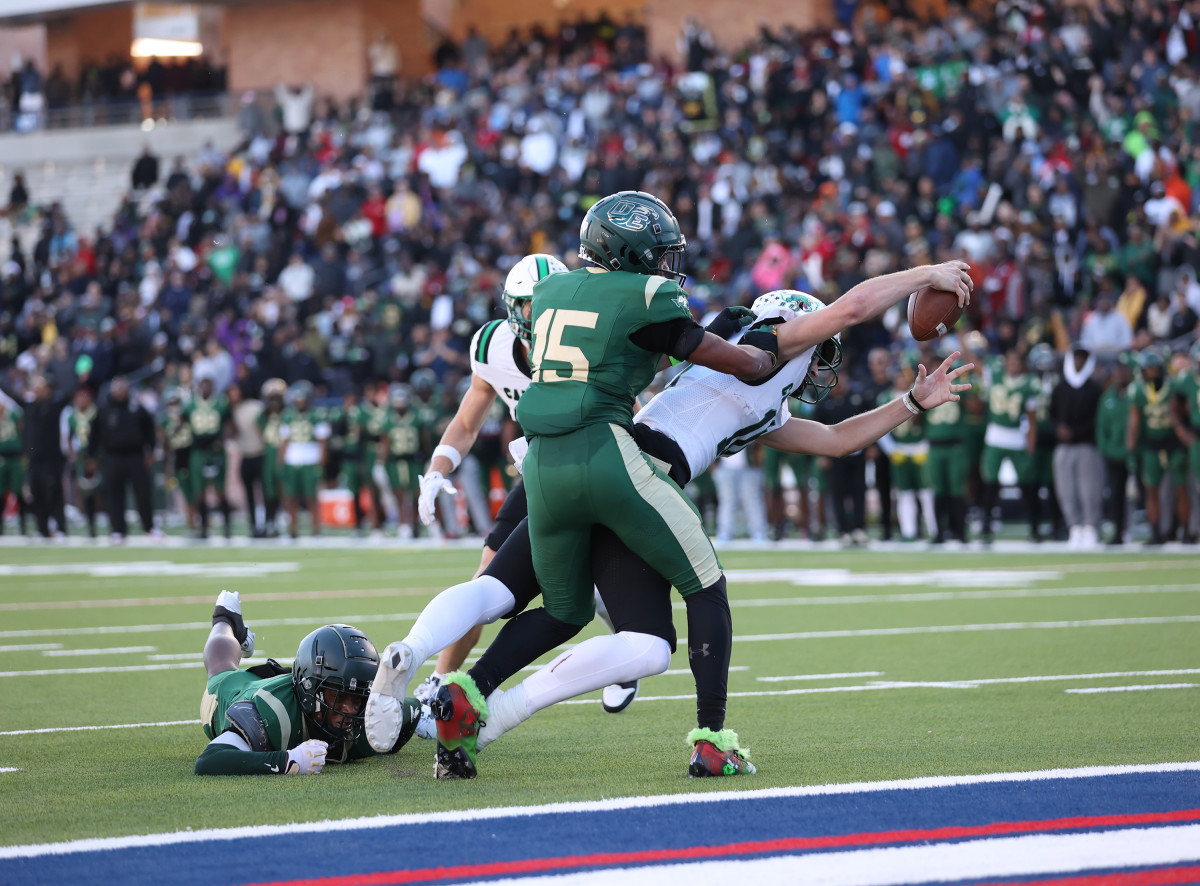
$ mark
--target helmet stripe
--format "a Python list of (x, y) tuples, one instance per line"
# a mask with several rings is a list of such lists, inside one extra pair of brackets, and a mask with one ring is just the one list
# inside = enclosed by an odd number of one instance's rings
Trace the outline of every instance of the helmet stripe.
[(544, 257), (540, 256), (536, 257), (537, 281), (543, 279), (550, 274), (548, 263)]

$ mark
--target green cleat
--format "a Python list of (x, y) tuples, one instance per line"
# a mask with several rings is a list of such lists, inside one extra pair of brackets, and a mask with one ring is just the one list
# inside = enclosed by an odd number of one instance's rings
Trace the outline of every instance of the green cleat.
[(484, 725), (487, 714), (486, 702), (473, 680), (464, 672), (453, 672), (442, 679), (440, 687), (430, 706), (434, 718), (437, 722), (438, 743), (435, 770), (435, 777), (439, 779), (468, 779), (476, 777), (477, 738), (480, 727)]

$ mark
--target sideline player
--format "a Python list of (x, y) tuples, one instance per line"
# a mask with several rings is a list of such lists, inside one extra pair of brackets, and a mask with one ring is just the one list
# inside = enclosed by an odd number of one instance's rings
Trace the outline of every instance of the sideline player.
[[(253, 654), (255, 635), (244, 624), (238, 592), (223, 590), (217, 598), (212, 627), (203, 652), (208, 678), (201, 704), (201, 724), (210, 742), (195, 763), (196, 775), (317, 774), (327, 762), (340, 763), (376, 754), (362, 735), (363, 710), (379, 659), (373, 643), (358, 629), (342, 624), (321, 626), (301, 640), (292, 669), (283, 668), (271, 659), (264, 665), (239, 669), (242, 658)], [(385, 753), (397, 752), (414, 734), (430, 739), (436, 728), (415, 699), (405, 699), (400, 706), (401, 724), (394, 744)]]
[[(692, 473), (704, 470), (725, 446), (740, 445), (781, 425), (810, 426), (823, 435), (826, 428), (807, 421), (793, 425), (786, 407), (787, 396), (805, 386), (811, 359), (803, 357), (783, 366), (763, 385), (743, 385), (730, 377), (697, 368), (691, 369), (643, 410), (634, 428), (640, 445), (674, 463), (672, 478), (684, 484)], [(387, 647), (368, 715), (368, 733), (386, 723), (387, 691), (401, 695), (421, 661), (475, 624), (489, 623), (502, 615), (515, 616), (538, 592), (531, 568), (528, 534), (512, 539), (482, 577), (446, 591), (427, 606), (405, 641)], [(520, 695), (509, 695), (510, 718), (519, 722), (541, 707), (606, 684), (656, 673), (666, 667), (675, 637), (669, 614), (669, 589), (664, 582), (667, 617), (646, 631), (636, 631), (636, 619), (618, 618), (602, 584), (601, 591), (621, 635), (597, 639), (614, 646), (618, 658), (635, 656), (623, 672), (619, 667), (580, 674), (574, 666), (551, 673), (551, 681), (569, 680), (525, 700), (525, 709), (511, 702)], [(815, 312), (819, 302), (798, 293), (771, 293), (755, 304), (762, 307), (773, 298), (800, 298), (807, 304), (805, 322), (822, 332), (833, 327), (824, 314), (849, 318), (874, 316), (932, 278), (950, 287), (966, 265), (951, 263), (932, 273), (928, 267), (865, 282), (845, 296), (846, 304)], [(715, 747), (723, 758), (717, 769), (694, 774), (734, 774), (723, 769), (735, 757), (734, 772), (746, 761), (738, 753), (735, 734), (709, 730), (724, 748), (701, 739), (695, 742)], [(514, 666), (498, 667), (491, 679), (480, 677), (487, 692), (524, 665), (577, 632), (573, 631), (546, 641), (534, 655)], [(515, 619), (498, 637), (484, 659), (501, 647), (522, 647), (509, 642), (517, 621), (546, 621), (539, 609)], [(900, 418), (873, 431), (874, 436), (853, 446), (865, 445), (897, 425), (909, 414), (904, 406)], [(722, 673), (714, 692), (723, 708), (726, 676)], [(823, 347), (817, 363), (829, 368), (837, 364)], [(673, 431), (693, 450), (687, 457), (669, 434)], [(469, 677), (474, 682), (485, 662), (482, 658)], [(780, 336), (791, 341), (804, 341), (790, 330)], [(629, 579), (628, 569), (611, 571), (619, 579)], [(698, 694), (704, 691), (701, 673), (696, 673)], [(383, 742), (390, 730), (383, 728), (377, 740)], [(800, 451), (834, 452), (801, 446)], [(852, 424), (838, 429), (844, 439)], [(832, 386), (814, 379), (813, 388)], [(673, 415), (664, 423), (654, 415)], [(853, 418), (854, 426), (870, 419)], [(526, 595), (515, 606), (516, 593)], [(587, 658), (577, 660), (587, 671)], [(593, 550), (593, 564), (601, 562)], [(636, 606), (637, 600), (621, 601)], [(703, 680), (713, 681), (705, 671)]]

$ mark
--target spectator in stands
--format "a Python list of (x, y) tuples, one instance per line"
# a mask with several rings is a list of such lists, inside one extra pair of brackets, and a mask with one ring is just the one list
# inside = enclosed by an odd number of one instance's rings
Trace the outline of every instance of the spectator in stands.
[(275, 89), (275, 96), (281, 110), (283, 131), (288, 135), (299, 139), (301, 145), (306, 145), (313, 118), (314, 91), (312, 85), (307, 84), (291, 85), (279, 84)]
[(10, 189), (6, 213), (10, 216), (18, 216), (24, 212), (30, 201), (30, 197), (23, 172), (19, 171), (14, 174), (13, 183)]
[(1131, 347), (1133, 337), (1132, 330), (1128, 321), (1123, 314), (1115, 310), (1114, 302), (1107, 292), (1102, 292), (1098, 297), (1093, 311), (1089, 313), (1083, 323), (1080, 335), (1080, 344), (1090, 353), (1103, 357), (1111, 357)]
[(131, 171), (131, 186), (135, 192), (141, 192), (157, 184), (159, 177), (159, 159), (152, 151), (150, 145), (146, 143), (141, 154), (135, 162)]

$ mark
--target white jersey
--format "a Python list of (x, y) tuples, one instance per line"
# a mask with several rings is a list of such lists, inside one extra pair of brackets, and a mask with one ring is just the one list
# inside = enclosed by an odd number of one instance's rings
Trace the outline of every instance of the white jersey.
[(806, 377), (815, 347), (784, 364), (772, 375), (758, 383), (745, 383), (731, 375), (691, 364), (636, 415), (634, 421), (673, 438), (687, 459), (690, 475), (694, 478), (710, 467), (718, 457), (740, 451), (753, 440), (782, 426), (792, 418), (786, 402), (789, 395), (799, 390)]
[(519, 341), (506, 320), (495, 320), (480, 328), (472, 339), (470, 352), (472, 373), (487, 382), (508, 407), (510, 416), (515, 420), (515, 408), (520, 397), (531, 383), (527, 359), (524, 355), (524, 347)]

